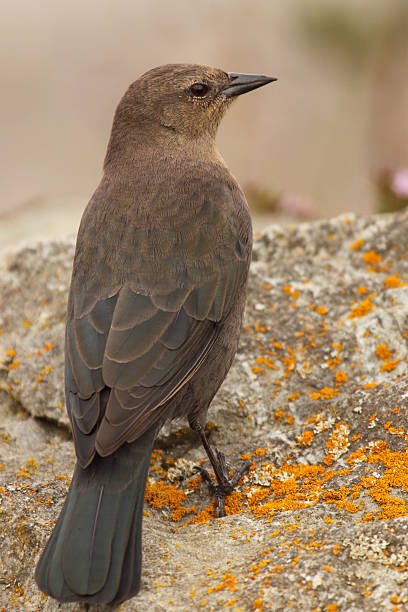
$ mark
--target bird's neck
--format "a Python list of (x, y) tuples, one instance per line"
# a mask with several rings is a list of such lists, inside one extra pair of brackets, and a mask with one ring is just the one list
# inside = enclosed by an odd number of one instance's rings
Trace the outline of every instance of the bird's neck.
[(171, 163), (181, 164), (185, 161), (194, 161), (198, 163), (207, 162), (226, 165), (216, 148), (214, 136), (207, 133), (196, 139), (184, 134), (180, 134), (162, 126), (155, 130), (139, 128), (130, 129), (126, 126), (122, 129), (118, 126), (114, 126), (108, 146), (104, 164), (104, 173), (132, 181), (132, 177), (137, 177), (141, 169), (147, 166), (154, 167), (162, 164)]

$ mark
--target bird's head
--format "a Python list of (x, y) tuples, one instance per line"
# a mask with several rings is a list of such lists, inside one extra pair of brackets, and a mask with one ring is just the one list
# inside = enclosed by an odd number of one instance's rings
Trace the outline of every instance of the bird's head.
[(169, 64), (152, 69), (133, 82), (123, 97), (117, 109), (117, 116), (123, 120), (137, 124), (139, 128), (150, 131), (158, 129), (162, 132), (194, 139), (206, 136), (214, 137), (221, 119), (233, 99), (237, 96), (276, 80), (272, 77), (224, 72), (222, 70), (194, 64)]

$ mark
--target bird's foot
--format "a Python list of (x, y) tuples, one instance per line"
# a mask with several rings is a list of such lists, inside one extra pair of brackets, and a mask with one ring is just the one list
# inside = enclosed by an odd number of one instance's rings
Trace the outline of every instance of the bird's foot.
[(216, 497), (216, 506), (215, 513), (217, 518), (222, 517), (226, 515), (225, 508), (225, 498), (232, 493), (242, 476), (248, 472), (251, 464), (250, 461), (245, 461), (235, 472), (230, 478), (229, 475), (229, 470), (223, 453), (216, 447), (217, 465), (218, 469), (215, 469), (215, 473), (217, 482), (216, 484), (207, 470), (201, 466), (197, 466), (197, 470), (199, 471), (202, 478), (209, 488), (210, 492)]

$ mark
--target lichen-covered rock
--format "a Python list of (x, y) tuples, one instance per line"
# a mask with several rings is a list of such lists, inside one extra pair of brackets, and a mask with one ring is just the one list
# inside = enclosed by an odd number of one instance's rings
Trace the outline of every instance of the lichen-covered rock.
[(64, 324), (67, 301), (67, 291), (69, 284), (75, 243), (73, 237), (53, 242), (40, 241), (24, 243), (10, 251), (3, 252), (1, 260), (0, 289), (0, 356), (4, 369), (1, 383), (30, 414), (37, 417), (46, 417), (60, 424), (68, 426), (68, 419), (65, 412), (62, 380), (63, 368)]
[[(193, 466), (205, 456), (193, 434), (181, 423), (172, 423), (161, 432), (153, 455), (146, 497), (143, 585), (140, 595), (123, 605), (123, 610), (303, 610), (352, 611), (405, 610), (408, 606), (408, 421), (407, 417), (408, 383), (408, 211), (392, 215), (357, 218), (352, 215), (292, 227), (270, 226), (256, 240), (251, 274), (246, 319), (239, 354), (210, 411), (209, 439), (224, 450), (232, 465), (242, 456), (252, 458), (252, 470), (226, 502), (229, 516), (215, 521), (211, 499)], [(26, 244), (4, 254), (0, 266), (0, 384), (3, 392), (0, 396), (0, 609), (45, 610), (82, 610), (78, 605), (61, 605), (40, 595), (31, 577), (35, 562), (62, 504), (75, 460), (63, 403), (63, 325), (74, 240), (67, 240)]]

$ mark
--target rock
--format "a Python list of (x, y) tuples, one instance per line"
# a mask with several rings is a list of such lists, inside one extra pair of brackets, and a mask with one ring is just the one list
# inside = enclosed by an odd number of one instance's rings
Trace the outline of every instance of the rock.
[[(228, 501), (228, 517), (215, 521), (210, 496), (193, 467), (205, 455), (184, 422), (167, 425), (158, 438), (151, 465), (144, 528), (143, 591), (124, 605), (123, 610), (297, 610), (404, 610), (408, 604), (408, 454), (407, 449), (408, 211), (390, 215), (357, 218), (352, 215), (292, 227), (272, 226), (259, 235), (255, 244), (245, 325), (238, 356), (211, 409), (209, 431), (211, 443), (222, 448), (233, 466), (246, 454), (253, 461), (251, 471)], [(23, 609), (28, 611), (81, 610), (80, 605), (62, 605), (39, 594), (31, 576), (35, 563), (61, 507), (74, 463), (74, 453), (63, 403), (63, 325), (74, 241), (69, 238), (61, 241), (29, 243), (3, 254), (0, 266), (0, 360), (0, 465), (0, 553), (1, 575), (0, 610)]]

